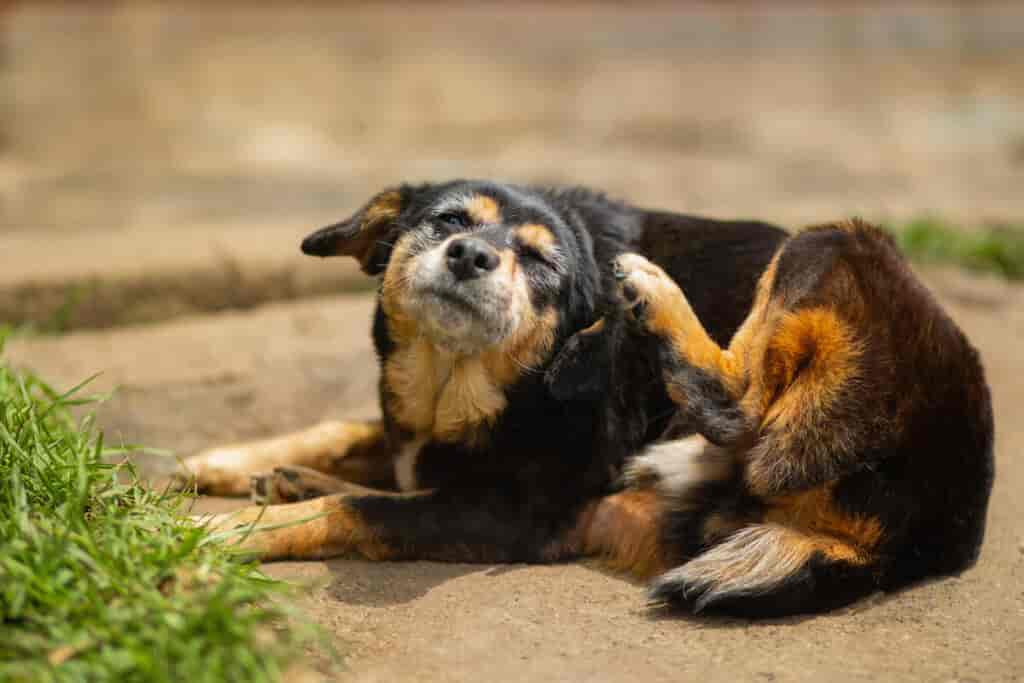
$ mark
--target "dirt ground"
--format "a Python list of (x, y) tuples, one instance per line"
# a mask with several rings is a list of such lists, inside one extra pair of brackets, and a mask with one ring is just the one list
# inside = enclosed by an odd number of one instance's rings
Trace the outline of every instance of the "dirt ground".
[[(934, 582), (893, 596), (879, 596), (828, 616), (753, 624), (740, 621), (668, 618), (645, 609), (641, 587), (588, 564), (549, 566), (489, 566), (425, 563), (379, 564), (350, 560), (267, 565), (269, 574), (306, 583), (310, 615), (328, 629), (347, 658), (342, 680), (532, 681), (715, 680), (884, 680), (973, 681), (1018, 680), (1024, 673), (1024, 520), (1024, 466), (1017, 455), (1024, 447), (1024, 358), (1019, 351), (1024, 332), (1024, 290), (998, 282), (973, 279), (953, 272), (927, 271), (928, 280), (981, 351), (992, 383), (996, 413), (998, 470), (985, 547), (978, 566), (961, 577)], [(328, 417), (362, 417), (374, 414), (376, 370), (367, 332), (372, 300), (365, 296), (325, 298), (269, 307), (253, 312), (196, 318), (133, 330), (76, 333), (62, 338), (17, 340), (8, 353), (15, 362), (35, 367), (63, 387), (102, 368), (96, 389), (122, 387), (99, 415), (111, 436), (170, 448), (181, 454), (222, 441), (270, 434)], [(154, 458), (146, 462), (148, 472), (158, 472), (173, 462)], [(237, 502), (208, 500), (204, 509), (231, 507)]]
[[(369, 341), (369, 294), (327, 295), (356, 286), (352, 265), (301, 259), (296, 246), (304, 232), (340, 217), (389, 182), (465, 176), (591, 184), (643, 204), (727, 216), (752, 216), (793, 226), (857, 213), (876, 219), (934, 213), (956, 220), (1024, 219), (1024, 11), (1019, 4), (793, 5), (769, 11), (759, 4), (557, 5), (413, 4), (387, 7), (322, 3), (290, 9), (229, 4), (23, 3), (0, 13), (0, 322), (47, 319), (76, 291), (87, 294), (66, 316), (67, 336), (15, 338), (3, 354), (66, 388), (99, 371), (93, 390), (120, 389), (98, 412), (109, 441), (144, 444), (183, 456), (221, 442), (272, 435), (326, 419), (375, 415), (376, 366)], [(351, 560), (267, 565), (268, 573), (302, 583), (309, 614), (328, 631), (347, 660), (340, 681), (571, 681), (790, 680), (1000, 681), (1024, 679), (1024, 463), (1024, 288), (943, 269), (923, 274), (981, 351), (995, 395), (998, 469), (985, 546), (978, 566), (963, 576), (872, 599), (826, 616), (765, 623), (665, 617), (645, 609), (642, 587), (586, 563), (543, 567), (368, 563)], [(169, 456), (139, 456), (144, 473), (158, 477), (174, 464)], [(232, 507), (236, 501), (206, 499), (205, 509)]]

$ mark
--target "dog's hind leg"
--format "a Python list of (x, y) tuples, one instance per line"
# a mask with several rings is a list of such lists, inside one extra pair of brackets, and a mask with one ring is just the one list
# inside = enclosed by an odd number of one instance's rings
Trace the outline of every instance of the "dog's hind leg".
[(611, 568), (645, 579), (653, 577), (671, 566), (664, 554), (659, 537), (659, 519), (662, 509), (658, 494), (652, 489), (632, 489), (613, 494), (591, 502), (582, 509), (569, 529), (545, 548), (542, 556), (549, 561), (569, 560), (581, 557), (598, 557)]
[(827, 292), (811, 302), (802, 291), (808, 284), (791, 280), (810, 277), (801, 271), (779, 281), (776, 258), (762, 276), (752, 310), (725, 350), (711, 339), (676, 283), (664, 271), (637, 254), (624, 254), (617, 263), (623, 302), (635, 322), (658, 340), (659, 359), (667, 393), (702, 435), (714, 444), (744, 454), (746, 484), (755, 495), (778, 495), (821, 485), (862, 467), (867, 420), (861, 407), (868, 398), (864, 391), (861, 342), (850, 322), (862, 305), (851, 277), (838, 265), (826, 277), (807, 267), (817, 279), (813, 289)]
[(228, 496), (244, 496), (250, 493), (253, 476), (269, 473), (277, 466), (299, 466), (364, 486), (385, 489), (394, 487), (393, 452), (389, 439), (380, 421), (360, 422), (325, 422), (305, 430), (265, 440), (214, 448), (183, 460), (181, 471), (174, 475), (179, 485), (195, 485), (200, 492)]
[(767, 302), (763, 284), (759, 288), (755, 305), (746, 322), (737, 332), (728, 349), (723, 349), (710, 337), (677, 284), (659, 267), (638, 254), (623, 254), (617, 260), (615, 266), (624, 308), (637, 324), (659, 341), (659, 358), (668, 394), (707, 440), (718, 446), (741, 447), (756, 434), (758, 415), (750, 415), (741, 401), (747, 388), (746, 356), (744, 348), (760, 325), (750, 322), (762, 313)]
[[(653, 599), (737, 614), (764, 616), (828, 609), (865, 595), (877, 587), (883, 531), (880, 519), (869, 510), (853, 509), (834, 496), (835, 482), (856, 468), (863, 449), (856, 429), (862, 422), (844, 406), (863, 404), (850, 400), (858, 371), (859, 346), (837, 307), (856, 296), (848, 287), (837, 305), (807, 304), (790, 282), (776, 283), (774, 261), (762, 278), (753, 310), (726, 350), (709, 338), (678, 286), (659, 268), (637, 255), (624, 255), (618, 261), (623, 300), (635, 321), (660, 341), (659, 358), (667, 392), (713, 447), (688, 447), (683, 441), (659, 446), (635, 460), (633, 476), (640, 485), (652, 481), (662, 503), (660, 541), (675, 552), (680, 566), (654, 581)], [(842, 271), (832, 270), (828, 276), (841, 284)]]

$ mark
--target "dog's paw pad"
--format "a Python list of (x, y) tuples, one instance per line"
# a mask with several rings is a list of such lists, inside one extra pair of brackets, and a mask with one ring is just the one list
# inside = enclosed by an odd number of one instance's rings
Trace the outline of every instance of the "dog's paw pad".
[(650, 306), (661, 298), (664, 293), (676, 286), (660, 268), (638, 254), (628, 253), (619, 256), (613, 263), (613, 271), (618, 284), (618, 299), (623, 310), (636, 321), (642, 323), (648, 316)]

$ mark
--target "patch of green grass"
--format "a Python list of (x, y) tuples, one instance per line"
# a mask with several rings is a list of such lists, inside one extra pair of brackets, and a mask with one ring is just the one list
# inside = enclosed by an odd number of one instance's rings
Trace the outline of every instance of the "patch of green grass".
[(111, 455), (90, 416), (76, 422), (68, 409), (95, 399), (81, 395), (81, 388), (60, 394), (32, 375), (16, 373), (4, 366), (0, 357), (0, 681), (269, 681), (278, 679), (289, 660), (312, 633), (309, 628), (295, 625), (282, 601), (269, 599), (282, 585), (263, 576), (255, 564), (243, 562), (209, 532), (185, 518), (186, 496), (155, 492), (140, 485), (130, 465), (107, 465), (103, 456)]
[(1024, 280), (1024, 225), (987, 225), (974, 230), (963, 229), (935, 217), (923, 217), (890, 227), (901, 247), (910, 258), (925, 263), (940, 263), (960, 266), (972, 271), (994, 273), (1011, 280)]

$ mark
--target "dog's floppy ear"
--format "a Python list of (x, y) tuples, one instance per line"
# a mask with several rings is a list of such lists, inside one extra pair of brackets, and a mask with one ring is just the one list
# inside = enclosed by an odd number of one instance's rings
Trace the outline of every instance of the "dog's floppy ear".
[(545, 382), (553, 396), (559, 400), (591, 400), (597, 398), (609, 390), (610, 386), (613, 356), (614, 336), (605, 317), (570, 337), (549, 367), (545, 375)]
[(404, 206), (409, 188), (404, 187), (385, 190), (378, 194), (347, 220), (319, 229), (305, 238), (300, 246), (304, 253), (321, 257), (338, 256), (351, 256), (359, 260), (363, 271), (371, 275), (379, 274), (386, 266), (397, 229), (397, 220)]

